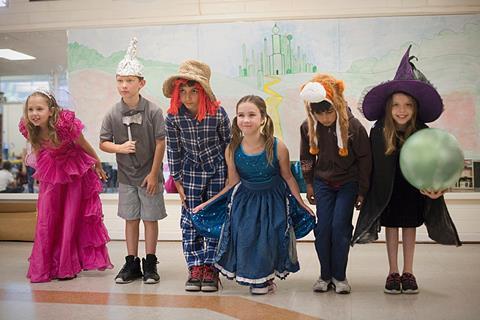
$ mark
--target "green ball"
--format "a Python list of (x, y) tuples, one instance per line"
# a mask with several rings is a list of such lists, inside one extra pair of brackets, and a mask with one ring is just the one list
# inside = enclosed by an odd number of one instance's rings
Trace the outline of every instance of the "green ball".
[(464, 156), (458, 142), (454, 136), (444, 130), (433, 128), (429, 128), (420, 130), (409, 137), (402, 147), (400, 154), (400, 168), (406, 180), (415, 187), (421, 190), (440, 191), (448, 188), (452, 186), (458, 181), (464, 166)]

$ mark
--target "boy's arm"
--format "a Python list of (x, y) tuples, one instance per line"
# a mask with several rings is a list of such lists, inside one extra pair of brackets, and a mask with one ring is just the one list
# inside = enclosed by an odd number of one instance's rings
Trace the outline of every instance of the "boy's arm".
[(314, 193), (313, 188), (314, 172), (314, 168), (316, 157), (309, 152), (310, 148), (308, 135), (308, 131), (306, 122), (304, 122), (300, 128), (301, 139), (300, 144), (300, 158), (302, 173), (306, 183), (307, 193), (307, 199), (310, 204), (315, 204)]
[(309, 150), (310, 150), (308, 131), (306, 125), (302, 125), (300, 129), (301, 138), (300, 145), (300, 158), (302, 170), (302, 173), (307, 184), (313, 184), (314, 176), (314, 166), (316, 158), (316, 155), (312, 155)]
[(222, 119), (220, 123), (219, 130), (219, 135), (220, 139), (224, 142), (224, 147), (225, 149), (230, 142), (231, 140), (231, 126), (230, 121), (227, 114), (223, 108), (222, 109)]
[(135, 153), (135, 145), (136, 141), (126, 141), (125, 143), (121, 144), (116, 144), (110, 141), (101, 141), (99, 145), (100, 150), (110, 153), (123, 153), (121, 154)]
[(122, 144), (114, 144), (114, 138), (112, 130), (112, 118), (110, 113), (108, 113), (103, 120), (100, 132), (100, 139), (99, 148), (103, 151), (109, 153), (121, 153), (126, 154), (135, 152), (135, 141), (127, 141)]
[(225, 151), (225, 156), (228, 172), (227, 180), (225, 185), (223, 189), (214, 196), (207, 201), (199, 205), (191, 210), (195, 213), (201, 210), (210, 203), (221, 196), (227, 192), (239, 182), (240, 178), (234, 162), (233, 156), (230, 154), (230, 150), (228, 147)]
[(176, 182), (182, 180), (183, 173), (182, 170), (182, 162), (183, 156), (182, 147), (179, 129), (175, 126), (168, 115), (166, 118), (166, 133), (167, 141), (166, 145), (168, 162), (170, 174)]
[(358, 177), (359, 189), (358, 194), (364, 198), (368, 192), (372, 166), (372, 158), (370, 142), (369, 138), (366, 131), (364, 127), (360, 125), (354, 138), (352, 145), (355, 154), (358, 162)]
[(158, 177), (160, 169), (164, 155), (165, 149), (165, 139), (156, 139), (156, 144), (153, 162), (150, 172), (145, 178), (142, 184), (142, 187), (146, 185), (147, 193), (152, 195), (156, 193), (158, 189), (159, 182)]

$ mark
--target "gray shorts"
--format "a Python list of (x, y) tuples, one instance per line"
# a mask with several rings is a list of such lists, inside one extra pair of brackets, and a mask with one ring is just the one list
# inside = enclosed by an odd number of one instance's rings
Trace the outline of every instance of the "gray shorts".
[(155, 221), (163, 219), (167, 216), (165, 208), (163, 193), (163, 185), (159, 183), (159, 189), (157, 193), (153, 195), (147, 194), (146, 187), (133, 186), (120, 183), (119, 188), (118, 216), (126, 220), (136, 220), (140, 219), (144, 221)]

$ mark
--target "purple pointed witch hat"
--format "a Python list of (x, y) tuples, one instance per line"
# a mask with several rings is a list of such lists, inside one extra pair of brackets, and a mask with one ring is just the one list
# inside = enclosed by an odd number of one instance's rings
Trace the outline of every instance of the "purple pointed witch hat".
[(419, 120), (425, 123), (434, 121), (440, 116), (443, 111), (443, 102), (438, 92), (420, 71), (416, 69), (411, 60), (416, 57), (409, 55), (411, 44), (403, 57), (398, 68), (394, 79), (390, 81), (385, 82), (374, 87), (364, 96), (362, 104), (362, 111), (366, 118), (371, 121), (381, 119), (384, 115), (386, 103), (392, 94), (399, 92), (405, 93), (411, 96), (417, 101), (418, 107), (418, 116)]

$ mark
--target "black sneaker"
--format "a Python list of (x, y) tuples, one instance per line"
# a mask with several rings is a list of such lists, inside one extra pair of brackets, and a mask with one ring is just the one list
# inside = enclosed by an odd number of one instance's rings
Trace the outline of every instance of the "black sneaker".
[(156, 255), (152, 254), (148, 254), (145, 256), (147, 257), (142, 259), (143, 278), (143, 282), (147, 284), (154, 284), (159, 282), (160, 278), (157, 272), (157, 263), (158, 263)]
[(137, 256), (136, 258), (132, 255), (130, 255), (125, 257), (126, 262), (118, 274), (115, 279), (115, 282), (121, 284), (129, 283), (137, 279), (142, 278), (143, 275), (140, 268), (140, 260)]
[(413, 294), (418, 293), (418, 286), (414, 275), (410, 273), (404, 272), (401, 277), (402, 292), (408, 294)]
[(204, 271), (204, 266), (192, 266), (189, 271), (189, 275), (188, 279), (185, 284), (185, 290), (188, 291), (200, 291), (201, 289), (202, 282)]
[(384, 292), (390, 294), (399, 294), (402, 292), (401, 287), (401, 278), (399, 274), (400, 273), (392, 273), (390, 274), (389, 274), (386, 280), (385, 289), (384, 287)]
[(201, 284), (201, 288), (202, 292), (213, 292), (218, 291), (219, 276), (218, 272), (214, 266), (212, 265), (205, 265), (204, 268), (203, 278)]

